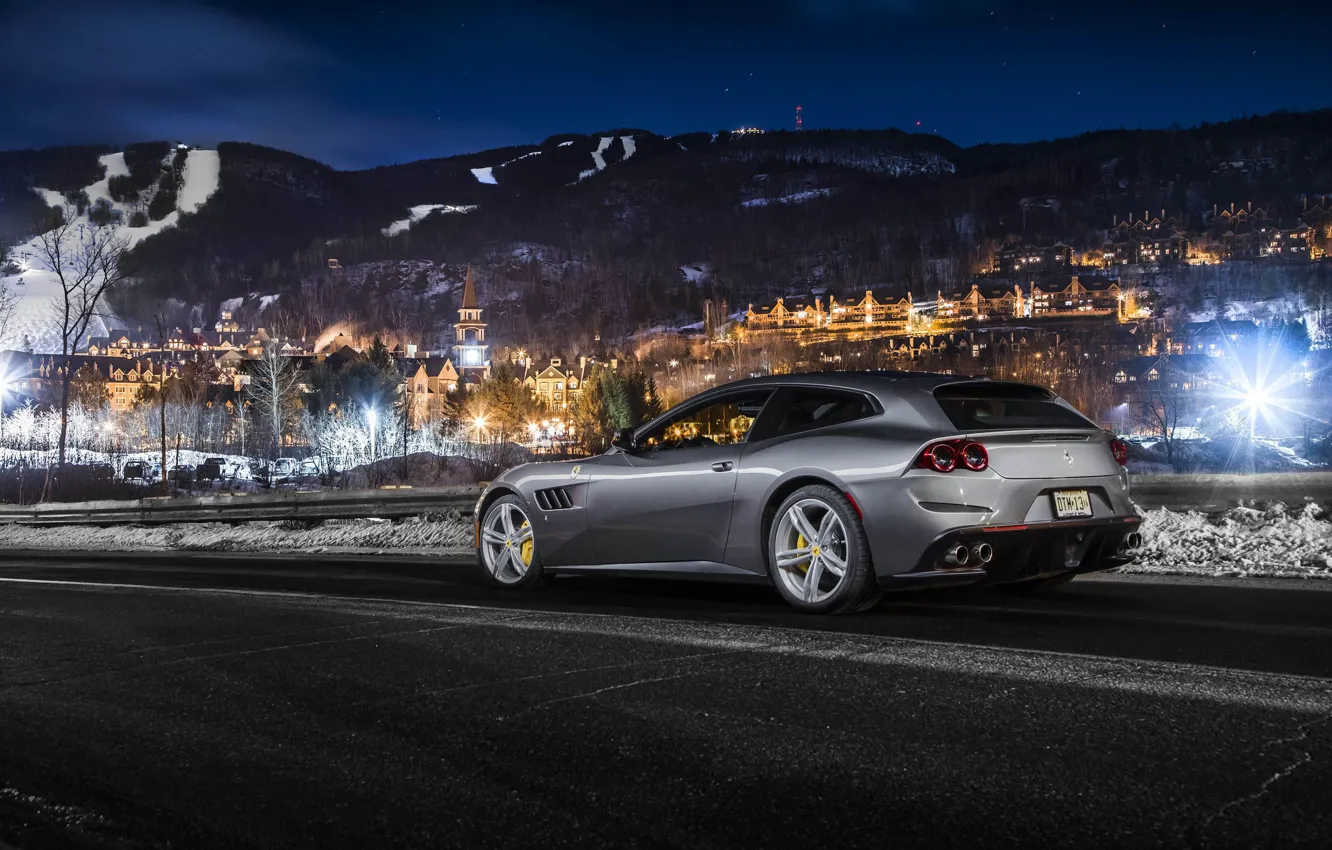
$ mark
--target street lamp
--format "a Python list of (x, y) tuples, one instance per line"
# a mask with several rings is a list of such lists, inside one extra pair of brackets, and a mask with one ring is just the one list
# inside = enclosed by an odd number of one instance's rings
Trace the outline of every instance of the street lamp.
[(4, 425), (4, 398), (10, 387), (10, 382), (8, 374), (0, 373), (0, 439), (3, 439)]
[(374, 408), (370, 408), (367, 413), (369, 427), (370, 449), (370, 459), (373, 461), (375, 457), (375, 442), (376, 428), (377, 412)]

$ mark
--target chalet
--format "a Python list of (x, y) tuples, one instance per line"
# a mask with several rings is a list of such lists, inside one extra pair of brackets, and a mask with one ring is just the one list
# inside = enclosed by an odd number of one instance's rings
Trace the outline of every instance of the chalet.
[(822, 300), (820, 296), (791, 296), (779, 297), (770, 303), (761, 304), (756, 308), (754, 304), (750, 304), (745, 317), (746, 328), (753, 331), (815, 329), (826, 324), (827, 314), (823, 307)]
[(418, 427), (432, 421), (440, 415), (445, 396), (458, 388), (459, 375), (451, 359), (444, 357), (429, 357), (422, 359), (414, 359), (402, 361), (407, 390), (411, 397), (413, 426)]
[(1111, 314), (1119, 312), (1121, 301), (1121, 289), (1118, 281), (1097, 277), (1072, 275), (1031, 282), (1029, 299), (1031, 316), (1080, 315)]
[(1225, 358), (1233, 354), (1236, 347), (1250, 345), (1258, 340), (1261, 328), (1253, 321), (1214, 320), (1210, 322), (1187, 323), (1178, 329), (1177, 335), (1167, 341), (1167, 350), (1171, 355), (1184, 356), (1189, 355), (1216, 358)]
[(1072, 248), (1061, 241), (1049, 246), (1036, 246), (1029, 244), (1013, 245), (1002, 248), (994, 256), (992, 271), (997, 274), (1011, 276), (1039, 273), (1044, 274), (1070, 267), (1072, 260)]
[(831, 328), (853, 329), (867, 325), (900, 329), (905, 329), (913, 304), (910, 296), (882, 301), (877, 300), (871, 290), (866, 290), (863, 297), (850, 297), (843, 299), (830, 295), (826, 324)]

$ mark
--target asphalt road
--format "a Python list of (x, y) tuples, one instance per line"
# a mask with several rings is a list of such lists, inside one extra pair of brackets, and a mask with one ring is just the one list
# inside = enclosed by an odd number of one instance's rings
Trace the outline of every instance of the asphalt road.
[(1044, 598), (961, 592), (900, 597), (859, 618), (809, 618), (789, 613), (771, 592), (749, 587), (568, 579), (534, 595), (493, 592), (460, 565), (300, 558), (212, 558), (175, 554), (64, 562), (11, 555), (0, 568), (0, 847), (402, 847), (1173, 846), (1330, 846), (1332, 828), (1332, 592), (1297, 583), (1083, 580)]

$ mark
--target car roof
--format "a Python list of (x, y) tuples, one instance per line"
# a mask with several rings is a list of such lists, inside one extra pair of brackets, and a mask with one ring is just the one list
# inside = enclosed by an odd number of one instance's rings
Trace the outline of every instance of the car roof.
[(708, 393), (746, 388), (802, 386), (812, 386), (858, 390), (875, 394), (899, 391), (923, 390), (927, 391), (944, 384), (961, 382), (990, 381), (988, 377), (969, 375), (953, 375), (926, 372), (881, 370), (873, 371), (860, 371), (814, 372), (766, 376), (744, 379), (718, 386)]

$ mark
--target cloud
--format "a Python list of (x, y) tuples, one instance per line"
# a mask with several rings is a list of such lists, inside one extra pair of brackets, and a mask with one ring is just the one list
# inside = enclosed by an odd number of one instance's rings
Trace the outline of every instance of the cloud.
[(113, 143), (160, 138), (207, 144), (234, 138), (286, 148), (341, 166), (375, 165), (375, 146), (382, 152), (387, 133), (421, 140), (439, 132), (422, 124), (368, 113), (339, 95), (360, 73), (333, 53), (279, 29), (220, 10), (184, 2), (165, 4), (136, 0), (90, 4), (74, 1), (53, 14), (46, 3), (23, 2), (0, 18), (0, 32), (6, 32), (4, 66), (8, 83), (0, 93), (0, 148), (83, 142)]

